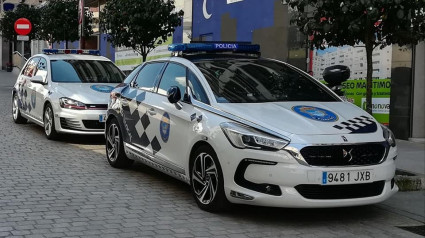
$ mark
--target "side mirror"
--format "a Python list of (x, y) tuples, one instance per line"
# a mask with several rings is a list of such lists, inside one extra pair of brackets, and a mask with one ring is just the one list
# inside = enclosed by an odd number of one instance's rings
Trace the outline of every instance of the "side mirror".
[(326, 82), (327, 82), (329, 87), (331, 88), (335, 86), (341, 85), (341, 84), (349, 79), (350, 75), (350, 70), (348, 66), (342, 65), (336, 65), (325, 68), (325, 69), (323, 73), (323, 77)]
[(36, 83), (42, 84), (44, 85), (45, 83), (43, 77), (39, 75), (35, 75), (37, 76), (33, 76), (30, 80), (31, 82)]
[(173, 104), (174, 104), (180, 101), (181, 99), (181, 92), (178, 86), (173, 86), (168, 89), (167, 94), (168, 101)]

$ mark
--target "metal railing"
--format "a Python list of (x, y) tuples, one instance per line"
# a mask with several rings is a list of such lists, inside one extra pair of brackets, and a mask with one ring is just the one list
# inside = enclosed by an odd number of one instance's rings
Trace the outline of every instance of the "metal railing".
[(12, 58), (12, 62), (14, 66), (20, 69), (22, 69), (22, 68), (26, 62), (27, 60), (28, 59), (24, 57), (20, 52), (16, 51), (14, 51), (13, 54)]

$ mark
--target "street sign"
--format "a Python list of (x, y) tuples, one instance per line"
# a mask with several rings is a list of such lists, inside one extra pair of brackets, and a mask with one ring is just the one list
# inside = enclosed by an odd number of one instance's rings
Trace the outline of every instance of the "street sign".
[(15, 22), (14, 26), (15, 32), (19, 35), (23, 35), (23, 36), (27, 35), (31, 32), (32, 28), (32, 24), (31, 23), (28, 19), (24, 18), (20, 18)]
[(26, 36), (22, 35), (17, 35), (17, 40), (20, 41), (29, 41), (29, 37), (27, 34)]

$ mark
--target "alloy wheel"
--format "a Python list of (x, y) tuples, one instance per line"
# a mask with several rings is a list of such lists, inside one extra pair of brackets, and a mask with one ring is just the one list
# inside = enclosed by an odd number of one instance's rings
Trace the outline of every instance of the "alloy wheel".
[(46, 135), (48, 136), (52, 133), (53, 119), (53, 115), (52, 111), (50, 107), (47, 107), (44, 114), (44, 126)]
[(117, 160), (119, 153), (120, 144), (119, 129), (117, 125), (113, 123), (109, 126), (107, 136), (107, 144), (106, 142), (107, 148), (107, 155), (110, 161), (114, 162)]
[(19, 111), (18, 100), (18, 98), (15, 94), (14, 98), (12, 108), (13, 119), (16, 120), (17, 120)]
[(217, 193), (219, 182), (218, 177), (218, 173), (216, 165), (212, 156), (206, 153), (200, 153), (195, 159), (192, 171), (192, 184), (195, 195), (199, 202), (206, 205), (210, 204), (214, 199)]

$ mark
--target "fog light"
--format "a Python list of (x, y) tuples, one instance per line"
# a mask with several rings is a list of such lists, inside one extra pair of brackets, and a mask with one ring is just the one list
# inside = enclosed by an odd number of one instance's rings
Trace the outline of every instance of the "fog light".
[(252, 200), (255, 198), (252, 196), (248, 195), (238, 192), (236, 192), (232, 190), (230, 193), (231, 196), (237, 198), (245, 200)]

